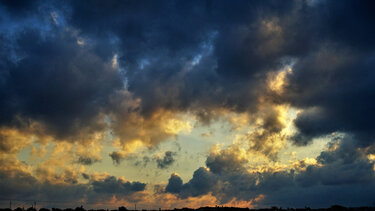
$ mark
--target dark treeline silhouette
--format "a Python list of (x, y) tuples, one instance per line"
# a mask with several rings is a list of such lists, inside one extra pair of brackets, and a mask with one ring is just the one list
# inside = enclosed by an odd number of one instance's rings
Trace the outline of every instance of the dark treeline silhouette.
[[(210, 207), (201, 207), (196, 209), (188, 208), (161, 209), (160, 207), (158, 211), (233, 211), (231, 210), (238, 211), (375, 211), (375, 207), (346, 207), (338, 205), (334, 205), (329, 208), (312, 209), (308, 207), (302, 208), (286, 208), (278, 207), (274, 206), (269, 208), (254, 209), (234, 207), (226, 207), (222, 206)], [(75, 209), (69, 208), (64, 209), (54, 208), (49, 209), (45, 208), (40, 208), (39, 211), (135, 211), (137, 210), (128, 210), (126, 207), (122, 206), (117, 209), (113, 210), (103, 209), (92, 209), (86, 210), (82, 207), (76, 207)], [(26, 209), (19, 207), (13, 210), (9, 208), (0, 209), (0, 211), (38, 211), (38, 210), (33, 207)], [(148, 211), (143, 209), (142, 211)]]

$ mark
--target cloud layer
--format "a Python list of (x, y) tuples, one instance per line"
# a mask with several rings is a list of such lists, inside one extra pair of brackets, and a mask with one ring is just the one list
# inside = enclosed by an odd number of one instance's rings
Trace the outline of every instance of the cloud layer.
[[(28, 198), (32, 190), (38, 190), (39, 198), (64, 198), (58, 189), (78, 194), (77, 198), (88, 200), (104, 194), (109, 201), (114, 197), (134, 196), (133, 201), (164, 196), (182, 204), (190, 200), (231, 203), (237, 200), (259, 205), (305, 206), (328, 206), (332, 203), (345, 203), (349, 205), (370, 204), (374, 186), (375, 96), (374, 74), (375, 30), (374, 3), (370, 1), (355, 1), (345, 0), (338, 2), (321, 0), (253, 1), (114, 1), (92, 1), (89, 5), (79, 1), (50, 2), (34, 1), (4, 1), (0, 3), (0, 157), (7, 164), (0, 168), (2, 196), (7, 194)], [(230, 125), (230, 133), (235, 136), (230, 144), (223, 142), (226, 147), (211, 151), (207, 156), (205, 165), (194, 172), (191, 179), (184, 183), (178, 172), (171, 175), (167, 184), (157, 184), (162, 188), (153, 195), (142, 181), (129, 181), (109, 175), (98, 177), (84, 169), (111, 158), (117, 169), (131, 156), (146, 148), (143, 168), (149, 168), (148, 161), (154, 161), (156, 170), (171, 173), (179, 163), (177, 154), (172, 150), (160, 150), (165, 154), (151, 155), (165, 141), (179, 138), (180, 134), (189, 135), (195, 128), (208, 127), (221, 122)], [(327, 138), (328, 145), (317, 157), (294, 160), (282, 167), (276, 168), (286, 147), (307, 148), (318, 138)], [(39, 159), (37, 164), (22, 164), (18, 154), (28, 148), (33, 159)], [(255, 157), (270, 165), (265, 169), (254, 164)]]
[[(339, 144), (324, 151), (317, 157), (317, 161), (312, 163), (305, 161), (296, 162), (292, 167), (286, 169), (280, 170), (270, 168), (263, 171), (251, 172), (246, 167), (247, 161), (241, 158), (237, 151), (230, 148), (216, 152), (211, 152), (206, 161), (206, 167), (201, 167), (194, 172), (192, 179), (185, 184), (177, 174), (172, 174), (165, 189), (166, 192), (174, 194), (181, 198), (194, 197), (205, 195), (210, 193), (215, 196), (219, 203), (225, 204), (233, 200), (253, 201), (259, 206), (270, 206), (273, 204), (277, 204), (281, 206), (302, 206), (327, 207), (334, 203), (341, 203), (350, 206), (359, 206), (362, 204), (371, 204), (372, 200), (370, 196), (373, 192), (375, 174), (373, 169), (374, 161), (369, 159), (362, 154), (360, 149), (355, 147), (352, 138), (340, 139), (331, 144)], [(263, 198), (260, 202), (255, 202), (259, 196)]]

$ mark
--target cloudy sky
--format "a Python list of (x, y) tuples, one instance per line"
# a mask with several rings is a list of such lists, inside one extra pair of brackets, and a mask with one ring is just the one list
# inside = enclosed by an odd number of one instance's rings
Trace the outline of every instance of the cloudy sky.
[(2, 0), (0, 7), (0, 206), (7, 207), (11, 199), (14, 206), (28, 206), (35, 200), (39, 206), (114, 208), (121, 205), (148, 209), (211, 206), (269, 207), (274, 205), (285, 207), (326, 207), (336, 204), (348, 206), (372, 206), (375, 202), (375, 5), (374, 1), (329, 0), (235, 1), (194, 0), (190, 1), (24, 1)]

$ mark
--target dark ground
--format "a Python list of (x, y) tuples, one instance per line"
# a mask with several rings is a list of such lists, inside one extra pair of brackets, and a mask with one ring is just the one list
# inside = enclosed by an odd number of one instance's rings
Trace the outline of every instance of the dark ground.
[[(328, 208), (310, 209), (309, 207), (301, 208), (286, 208), (276, 207), (257, 209), (242, 208), (234, 207), (224, 207), (220, 206), (212, 207), (201, 207), (196, 209), (188, 208), (183, 208), (179, 209), (175, 208), (173, 211), (225, 211), (233, 210), (238, 211), (375, 211), (375, 207), (346, 207), (338, 205), (335, 205)], [(78, 207), (74, 209), (70, 208), (64, 209), (54, 208), (50, 209), (44, 208), (40, 208), (39, 211), (134, 211), (136, 210), (129, 210), (124, 207), (120, 207), (115, 210), (101, 209), (93, 210), (95, 209), (86, 210), (82, 207)], [(0, 209), (0, 211), (38, 211), (38, 210), (32, 207), (25, 209), (19, 207), (15, 209), (6, 208)], [(159, 209), (159, 211), (172, 211), (170, 210), (163, 210)], [(145, 209), (141, 211), (146, 211)]]

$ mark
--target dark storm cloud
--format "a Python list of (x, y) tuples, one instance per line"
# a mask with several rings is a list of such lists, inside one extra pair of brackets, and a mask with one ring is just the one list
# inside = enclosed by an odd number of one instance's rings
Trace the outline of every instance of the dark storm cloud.
[[(374, 42), (372, 38), (374, 18), (371, 12), (375, 4), (370, 1), (343, 1), (339, 4), (328, 1), (238, 1), (231, 3), (223, 1), (134, 2), (130, 1), (93, 1), (90, 5), (77, 1), (63, 2), (64, 9), (57, 10), (68, 26), (76, 28), (92, 45), (90, 51), (83, 52), (73, 39), (59, 33), (42, 40), (37, 32), (21, 32), (10, 46), (2, 45), (2, 56), (10, 48), (14, 49), (20, 61), (16, 64), (7, 56), (2, 57), (2, 90), (10, 90), (0, 96), (3, 105), (1, 122), (8, 122), (18, 115), (44, 122), (55, 135), (72, 134), (85, 125), (88, 130), (104, 127), (96, 121), (97, 114), (107, 108), (108, 96), (121, 87), (123, 79), (116, 73), (109, 73), (103, 63), (111, 59), (114, 52), (118, 53), (119, 63), (124, 70), (128, 89), (136, 97), (141, 97), (141, 114), (149, 115), (161, 108), (176, 111), (192, 110), (205, 122), (210, 122), (212, 108), (224, 108), (235, 111), (257, 112), (260, 97), (265, 94), (265, 82), (267, 74), (281, 68), (286, 64), (295, 62), (293, 73), (288, 78), (287, 91), (281, 96), (272, 96), (269, 100), (275, 103), (291, 103), (294, 107), (319, 109), (318, 113), (306, 111), (301, 113), (295, 122), (300, 132), (293, 140), (300, 145), (306, 144), (314, 137), (337, 131), (352, 133), (365, 145), (373, 140), (373, 97), (372, 75)], [(10, 13), (26, 8), (40, 8), (35, 3), (22, 6), (5, 1), (2, 8)], [(79, 75), (71, 70), (72, 66), (79, 67)], [(59, 89), (68, 81), (70, 85), (63, 90)], [(30, 14), (21, 13), (21, 20)], [(59, 7), (51, 4), (50, 9)], [(36, 79), (29, 81), (32, 74)], [(62, 77), (61, 70), (67, 70)], [(88, 75), (87, 69), (93, 70)], [(83, 56), (77, 60), (76, 55)], [(363, 118), (362, 113), (369, 114)], [(54, 71), (46, 72), (53, 67)], [(80, 77), (80, 85), (76, 80)]]
[[(318, 166), (308, 166), (302, 172), (275, 172), (249, 173), (244, 166), (244, 161), (229, 153), (209, 154), (206, 163), (207, 167), (196, 170), (191, 180), (184, 184), (178, 175), (172, 175), (166, 190), (183, 198), (203, 195), (210, 192), (222, 202), (227, 202), (234, 198), (248, 200), (264, 192), (268, 197), (265, 202), (283, 204), (301, 200), (306, 204), (329, 205), (333, 201), (353, 203), (369, 203), (374, 185), (373, 164), (366, 157), (365, 149), (372, 148), (375, 138), (375, 84), (375, 38), (375, 19), (374, 15), (375, 5), (374, 1), (308, 1), (93, 1), (88, 4), (81, 1), (69, 1), (58, 3), (62, 8), (47, 2), (42, 5), (48, 12), (40, 13), (40, 5), (29, 1), (25, 4), (2, 0), (0, 22), (2, 31), (0, 37), (0, 127), (28, 128), (35, 121), (43, 125), (43, 131), (32, 131), (47, 134), (59, 139), (75, 139), (80, 133), (85, 135), (106, 129), (107, 124), (101, 114), (110, 114), (126, 123), (132, 111), (147, 118), (159, 110), (191, 112), (203, 123), (209, 123), (215, 115), (215, 109), (225, 109), (236, 112), (257, 113), (264, 103), (275, 105), (286, 104), (301, 110), (294, 122), (298, 132), (292, 139), (296, 145), (306, 145), (314, 138), (337, 132), (344, 132), (351, 140), (343, 140), (338, 149), (323, 152), (318, 158)], [(117, 193), (127, 193), (144, 190), (144, 184), (126, 182), (110, 177), (101, 181), (91, 183), (97, 192), (106, 193), (114, 186)], [(287, 82), (281, 94), (269, 93), (267, 87), (267, 76), (287, 65), (293, 64), (293, 72), (286, 76)], [(284, 126), (271, 111), (262, 128), (272, 135), (280, 132)], [(141, 102), (139, 108), (120, 109), (124, 100), (118, 99), (125, 96), (115, 94), (124, 89)], [(173, 156), (166, 156), (160, 160), (160, 167), (165, 167), (174, 162)], [(20, 174), (24, 179), (27, 194), (27, 187), (34, 187), (36, 182), (29, 176)], [(111, 60), (116, 52), (121, 71), (115, 71), (111, 66)], [(114, 152), (110, 155), (115, 163), (119, 163), (125, 156), (119, 152)], [(52, 11), (61, 22), (60, 26), (51, 19)], [(0, 151), (9, 151), (8, 146), (1, 142)], [(78, 36), (86, 41), (83, 47), (77, 43)], [(7, 183), (3, 183), (3, 190), (14, 191)], [(163, 134), (155, 143), (170, 136)], [(257, 135), (256, 139), (265, 142), (266, 138)], [(358, 197), (350, 198), (351, 193), (359, 193)], [(306, 191), (307, 197), (303, 197), (302, 191)]]
[(145, 190), (146, 185), (145, 183), (137, 182), (131, 182), (122, 180), (117, 178), (113, 176), (109, 176), (103, 180), (93, 181), (92, 183), (94, 191), (98, 193), (106, 193), (113, 194), (128, 195), (134, 192), (141, 191)]
[(295, 122), (300, 132), (296, 138), (296, 142), (302, 144), (310, 141), (312, 137), (320, 136), (337, 131), (351, 133), (355, 135), (361, 145), (367, 145), (372, 144), (375, 138), (373, 132), (374, 124), (372, 119), (375, 115), (372, 108), (375, 106), (373, 99), (375, 89), (372, 82), (375, 75), (373, 69), (375, 62), (373, 54), (367, 55), (363, 53), (358, 53), (358, 49), (351, 52), (342, 47), (334, 46), (327, 46), (315, 52), (309, 57), (302, 59), (295, 67), (295, 72), (290, 78), (291, 82), (289, 95), (293, 95), (290, 100), (296, 105), (307, 109), (299, 115)]
[(228, 150), (222, 150), (219, 155), (210, 153), (208, 157), (207, 156), (206, 163), (207, 167), (209, 167), (212, 172), (219, 174), (223, 172), (229, 172), (233, 171), (234, 172), (244, 170), (242, 165), (247, 160), (239, 159), (236, 154)]
[[(160, 108), (166, 108), (174, 110), (194, 109), (200, 112), (207, 110), (211, 107), (224, 107), (236, 110), (244, 110), (255, 109), (258, 92), (252, 91), (262, 84), (256, 80), (264, 78), (265, 73), (271, 69), (276, 69), (282, 65), (285, 55), (273, 49), (272, 43), (277, 43), (282, 39), (279, 28), (268, 30), (266, 26), (268, 22), (278, 25), (280, 20), (271, 18), (272, 15), (282, 15), (294, 8), (292, 1), (285, 2), (271, 1), (267, 3), (256, 1), (236, 1), (229, 6), (234, 9), (227, 11), (228, 6), (226, 2), (194, 1), (168, 2), (170, 1), (152, 2), (96, 2), (89, 6), (75, 1), (72, 4), (72, 18), (71, 24), (82, 30), (85, 34), (98, 37), (105, 40), (112, 36), (116, 37), (120, 52), (120, 65), (125, 68), (128, 80), (129, 90), (142, 99), (142, 112), (147, 115)], [(262, 43), (269, 43), (267, 49), (262, 48)], [(291, 50), (281, 50), (288, 54)], [(268, 19), (262, 22), (263, 17)], [(264, 38), (263, 33), (269, 36)], [(273, 39), (274, 34), (277, 38)]]
[(183, 183), (182, 179), (176, 174), (172, 174), (165, 189), (165, 191), (170, 193), (177, 194), (178, 196), (182, 198), (193, 197), (199, 196), (207, 194), (212, 191), (215, 187), (217, 183), (217, 180), (215, 175), (205, 168), (201, 167), (194, 172), (193, 177), (190, 181), (184, 184)]
[(0, 171), (0, 176), (1, 180), (0, 187), (1, 185), (2, 196), (14, 196), (14, 194), (18, 193), (22, 193), (28, 196), (32, 195), (32, 193), (34, 189), (37, 182), (35, 178), (30, 175), (23, 172), (17, 172), (17, 174), (14, 174), (14, 177), (10, 177), (9, 172), (4, 171)]
[(354, 184), (373, 184), (375, 176), (373, 168), (374, 163), (368, 160), (366, 153), (361, 152), (361, 148), (357, 147), (355, 141), (351, 138), (345, 138), (339, 141), (341, 143), (336, 143), (338, 148), (334, 150), (323, 151), (317, 158), (318, 163), (323, 165), (321, 166), (308, 166), (305, 171), (296, 177), (296, 181), (303, 186), (326, 185), (332, 185), (336, 186)]
[(166, 187), (166, 192), (173, 193), (179, 193), (181, 190), (183, 186), (183, 182), (181, 178), (176, 174), (172, 174), (169, 179), (168, 181), (168, 185)]
[[(267, 73), (280, 69), (286, 64), (295, 61), (294, 72), (290, 76), (286, 94), (270, 101), (290, 103), (294, 106), (304, 108), (319, 108), (319, 113), (302, 112), (295, 123), (301, 133), (292, 138), (299, 145), (305, 145), (314, 137), (337, 131), (341, 131), (356, 134), (362, 142), (372, 141), (372, 130), (374, 126), (371, 122), (373, 102), (372, 67), (374, 41), (372, 39), (374, 19), (371, 12), (375, 4), (369, 1), (342, 1), (338, 6), (335, 2), (323, 1), (236, 1), (229, 6), (225, 1), (205, 1), (173, 2), (164, 1), (158, 2), (127, 2), (120, 4), (116, 2), (105, 3), (101, 2), (88, 6), (78, 2), (72, 3), (72, 15), (71, 24), (83, 30), (83, 33), (106, 40), (113, 36), (117, 37), (121, 53), (120, 62), (127, 71), (129, 90), (142, 99), (142, 112), (149, 114), (161, 107), (176, 110), (194, 110), (202, 121), (208, 122), (211, 117), (210, 108), (224, 107), (231, 110), (256, 112), (259, 95), (264, 94), (264, 81)], [(196, 65), (186, 66), (199, 57)], [(368, 113), (370, 118), (361, 117), (363, 112)], [(108, 17), (104, 16), (110, 11), (112, 15)], [(336, 62), (342, 63), (337, 65), (331, 65)], [(97, 24), (88, 24), (92, 21)]]
[[(206, 161), (207, 168), (208, 167), (225, 165), (220, 170), (216, 169), (213, 170), (201, 167), (195, 171), (191, 180), (184, 184), (179, 176), (172, 174), (168, 184), (166, 187), (166, 191), (177, 195), (181, 198), (194, 197), (205, 195), (210, 193), (217, 198), (220, 203), (225, 203), (231, 201), (234, 197), (238, 200), (248, 200), (253, 199), (259, 194), (270, 189), (276, 190), (285, 185), (290, 185), (291, 181), (291, 175), (287, 174), (285, 179), (283, 173), (268, 173), (266, 172), (262, 174), (253, 173), (249, 173), (241, 163), (235, 163), (239, 160), (233, 160), (228, 157), (221, 157), (222, 153), (218, 158), (210, 162)], [(231, 159), (224, 162), (225, 159)], [(233, 165), (238, 167), (232, 168)], [(212, 157), (217, 155), (209, 155)], [(220, 163), (216, 163), (217, 160)]]
[(230, 201), (234, 198), (247, 201), (254, 198), (264, 191), (272, 190), (276, 190), (284, 186), (288, 186), (293, 185), (293, 174), (285, 172), (279, 172), (249, 173), (245, 167), (244, 168), (245, 161), (237, 158), (236, 153), (224, 150), (217, 154), (210, 154), (206, 161), (206, 165), (208, 168), (201, 167), (195, 171), (191, 180), (184, 184), (179, 176), (175, 174), (172, 174), (166, 187), (166, 191), (177, 195), (182, 198), (201, 196), (210, 193), (217, 198), (220, 203), (225, 203)]
[[(88, 184), (79, 184), (75, 183), (73, 184), (41, 182), (27, 172), (16, 170), (9, 172), (9, 170), (0, 170), (0, 196), (3, 198), (16, 198), (26, 200), (54, 201), (61, 206), (63, 202), (68, 206), (77, 203), (81, 200), (86, 200), (96, 202), (103, 200), (103, 201), (108, 200), (114, 195), (119, 198), (123, 198), (125, 196), (130, 196), (135, 193), (142, 191), (145, 189), (146, 184), (139, 182), (131, 182), (116, 178), (112, 176), (109, 176), (101, 180), (92, 180), (92, 178)], [(83, 176), (87, 179), (91, 178), (87, 175)], [(107, 193), (108, 197), (102, 195)], [(51, 207), (53, 204), (49, 204)]]
[[(344, 1), (339, 4), (328, 1), (319, 1), (311, 14), (317, 19), (314, 27), (316, 36), (314, 40), (322, 42), (297, 62), (290, 77), (290, 84), (287, 90), (287, 100), (297, 107), (310, 108), (300, 114), (295, 122), (300, 132), (295, 138), (296, 144), (307, 144), (312, 138), (338, 131), (354, 134), (360, 144), (365, 146), (373, 143), (375, 137), (373, 131), (375, 125), (372, 120), (374, 116), (374, 93), (375, 88), (372, 82), (374, 78), (374, 41), (372, 37), (374, 30), (372, 26), (375, 22), (375, 18), (371, 12), (375, 7), (374, 3), (370, 1)], [(319, 24), (318, 20), (324, 20), (324, 24)]]
[(104, 123), (99, 117), (100, 113), (107, 107), (111, 94), (122, 87), (122, 82), (118, 72), (114, 71), (107, 62), (78, 45), (75, 37), (62, 29), (44, 38), (38, 31), (26, 29), (12, 40), (18, 61), (12, 62), (9, 57), (2, 58), (5, 64), (1, 70), (1, 85), (0, 98), (1, 108), (0, 125), (15, 125), (20, 124), (17, 118), (23, 118), (41, 122), (46, 128), (46, 132), (60, 138), (66, 138), (73, 137), (82, 131), (91, 132), (104, 128)]
[(1, 2), (1, 6), (2, 6), (11, 14), (20, 16), (24, 16), (33, 12), (35, 12), (35, 10), (37, 7), (38, 3), (40, 3), (40, 1), (29, 1), (25, 0), (15, 1), (9, 0), (5, 0)]
[(54, 185), (47, 182), (41, 184), (38, 180), (28, 173), (20, 171), (14, 171), (10, 174), (12, 172), (1, 170), (0, 173), (1, 180), (0, 184), (1, 188), (0, 195), (4, 198), (10, 198), (31, 199), (35, 200), (37, 195), (44, 200), (54, 200), (59, 199), (63, 201), (71, 200), (74, 201), (78, 198), (82, 198), (89, 189), (86, 185), (72, 184), (74, 185), (58, 184)]
[[(222, 203), (226, 203), (234, 198), (248, 201), (254, 199), (261, 194), (265, 195), (265, 199), (260, 201), (256, 206), (269, 206), (273, 204), (284, 206), (310, 205), (315, 207), (322, 206), (329, 206), (333, 203), (339, 202), (346, 205), (360, 205), (366, 204), (371, 205), (372, 199), (367, 195), (373, 193), (370, 187), (375, 187), (374, 183), (375, 175), (373, 169), (374, 162), (367, 159), (366, 155), (360, 152), (361, 148), (355, 146), (355, 141), (351, 138), (345, 138), (341, 140), (332, 142), (332, 147), (327, 150), (322, 152), (317, 158), (318, 164), (303, 166), (306, 168), (283, 171), (248, 172), (245, 166), (246, 162), (237, 158), (236, 152), (228, 150), (224, 150), (219, 153), (210, 154), (206, 161), (206, 165), (209, 169), (201, 167), (195, 171), (192, 179), (184, 184), (181, 178), (177, 174), (172, 174), (166, 187), (166, 192), (175, 194), (182, 198), (199, 196), (211, 193)], [(325, 198), (316, 196), (334, 194), (333, 198), (329, 197)], [(361, 195), (354, 198), (354, 193)], [(306, 198), (304, 193), (308, 193)], [(366, 190), (361, 192), (362, 189)]]

